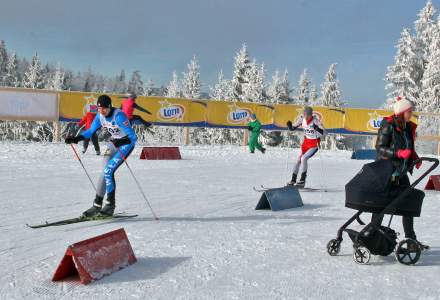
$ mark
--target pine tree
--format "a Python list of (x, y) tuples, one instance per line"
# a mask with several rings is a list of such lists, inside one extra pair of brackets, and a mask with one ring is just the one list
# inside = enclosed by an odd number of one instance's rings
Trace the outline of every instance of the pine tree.
[(58, 63), (58, 64), (55, 71), (52, 75), (49, 81), (48, 80), (48, 84), (46, 87), (51, 90), (55, 90), (58, 91), (63, 90), (64, 84), (64, 76), (65, 76), (64, 72), (61, 67), (60, 63)]
[(54, 73), (54, 68), (49, 65), (49, 63), (46, 63), (43, 68), (42, 70), (42, 74), (44, 83), (44, 88), (47, 88), (52, 77)]
[[(341, 99), (342, 95), (337, 78), (336, 71), (336, 62), (330, 65), (329, 69), (324, 78), (324, 81), (321, 85), (321, 105), (329, 107), (340, 107), (344, 104)], [(346, 141), (342, 135), (330, 136), (326, 136), (323, 143), (324, 148), (334, 150), (340, 149), (344, 149)]]
[(255, 59), (251, 63), (246, 75), (247, 79), (247, 83), (242, 84), (242, 91), (243, 93), (241, 97), (243, 101), (254, 102), (264, 102), (264, 89), (265, 69), (264, 64), (258, 65)]
[(300, 78), (298, 84), (298, 90), (297, 97), (300, 104), (306, 105), (309, 103), (310, 95), (310, 81), (308, 77), (307, 69), (304, 69), (300, 76)]
[(247, 49), (246, 44), (243, 44), (241, 49), (236, 54), (234, 61), (234, 68), (232, 82), (233, 87), (234, 97), (237, 101), (242, 101), (244, 92), (243, 91), (243, 85), (247, 84), (249, 80), (248, 77), (249, 71), (251, 67), (251, 63)]
[(429, 51), (428, 63), (425, 70), (422, 82), (422, 95), (419, 107), (418, 108), (419, 110), (429, 112), (438, 112), (440, 109), (440, 29), (438, 29), (433, 36)]
[(143, 95), (146, 96), (153, 96), (154, 94), (155, 85), (152, 79), (150, 79), (152, 78), (148, 79), (146, 85), (145, 83), (144, 91)]
[(277, 69), (272, 77), (272, 80), (267, 90), (268, 100), (272, 103), (282, 103), (286, 104), (289, 103), (290, 91), (290, 85), (288, 77), (288, 72), (286, 69), (281, 77)]
[(312, 84), (310, 88), (310, 98), (309, 103), (311, 106), (315, 106), (320, 105), (318, 97), (318, 93), (317, 88), (315, 84)]
[(398, 96), (403, 96), (417, 104), (419, 101), (419, 96), (421, 88), (421, 80), (424, 72), (423, 61), (416, 52), (417, 43), (411, 35), (408, 29), (405, 28), (402, 32), (398, 43), (396, 47), (397, 49), (397, 54), (395, 57), (393, 65), (389, 66), (385, 79), (388, 83), (385, 88), (389, 91), (388, 96), (390, 99), (394, 99)]
[(104, 76), (102, 75), (97, 75), (93, 78), (95, 79), (93, 84), (92, 91), (96, 93), (106, 93), (107, 91), (106, 80)]
[[(417, 107), (417, 110), (433, 113), (440, 113), (440, 27), (437, 27), (433, 34), (429, 50), (429, 55), (427, 59), (428, 62), (422, 80), (422, 89), (420, 100)], [(419, 119), (419, 127), (418, 132), (422, 135), (431, 135), (435, 136), (438, 135), (440, 124), (438, 117), (428, 116), (421, 115)], [(435, 151), (433, 143), (423, 142), (418, 144), (421, 151), (431, 152)]]
[(166, 97), (174, 98), (178, 98), (181, 97), (182, 93), (180, 88), (179, 79), (177, 74), (175, 70), (174, 72), (173, 70), (172, 79), (169, 83), (166, 89)]
[(123, 70), (122, 69), (120, 74), (116, 76), (115, 82), (113, 87), (113, 91), (116, 93), (123, 94), (127, 92), (127, 87), (125, 71)]
[(436, 13), (436, 10), (431, 0), (428, 0), (424, 8), (418, 13), (418, 18), (415, 22), (415, 27), (417, 47), (417, 55), (423, 60), (424, 66), (428, 62), (429, 50), (433, 34), (433, 29), (435, 25), (434, 17)]
[(232, 100), (234, 96), (233, 94), (233, 90), (231, 81), (224, 78), (223, 72), (224, 71), (220, 70), (217, 83), (212, 87), (210, 87), (210, 98), (214, 99), (215, 100)]
[(321, 85), (321, 92), (322, 96), (321, 97), (322, 105), (332, 107), (340, 107), (344, 104), (341, 99), (342, 95), (339, 85), (339, 81), (337, 80), (336, 67), (336, 62), (330, 65), (329, 69), (324, 78), (324, 82)]
[(142, 95), (143, 93), (143, 82), (141, 78), (141, 75), (139, 70), (137, 70), (133, 72), (130, 80), (128, 84), (128, 88), (127, 89), (129, 93), (133, 93), (137, 95)]
[(291, 92), (289, 78), (288, 72), (287, 68), (284, 72), (282, 77), (281, 78), (281, 85), (280, 102), (286, 104), (290, 102), (290, 94)]
[(72, 86), (73, 78), (74, 76), (72, 71), (68, 70), (66, 70), (64, 75), (63, 86), (62, 90), (72, 90)]
[(23, 82), (24, 87), (29, 88), (39, 89), (44, 87), (44, 79), (43, 72), (40, 59), (39, 58), (37, 52), (33, 57), (28, 69), (25, 73), (24, 75)]
[(14, 87), (19, 87), (20, 85), (20, 78), (18, 62), (17, 56), (15, 52), (8, 58), (8, 63), (7, 63), (5, 76), (3, 77), (3, 81), (5, 85), (5, 86)]
[(183, 79), (182, 83), (183, 97), (191, 99), (196, 99), (200, 98), (201, 92), (201, 83), (200, 79), (199, 66), (195, 55), (187, 66), (188, 70), (183, 73)]
[(87, 71), (82, 74), (83, 79), (82, 80), (84, 84), (83, 85), (82, 91), (87, 92), (91, 92), (95, 86), (95, 79), (96, 81), (95, 75), (92, 70), (91, 67), (88, 67)]
[(7, 71), (8, 57), (5, 42), (6, 41), (2, 40), (0, 42), (0, 81), (6, 74)]
[(280, 100), (282, 92), (282, 84), (280, 75), (278, 70), (277, 69), (272, 77), (272, 80), (268, 87), (267, 92), (268, 100), (272, 103), (280, 103)]

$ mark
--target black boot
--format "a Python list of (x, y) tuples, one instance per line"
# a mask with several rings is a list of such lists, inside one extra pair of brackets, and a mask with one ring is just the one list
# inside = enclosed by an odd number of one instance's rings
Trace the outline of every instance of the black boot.
[(266, 151), (266, 149), (264, 148), (262, 148), (261, 151), (264, 155)]
[(83, 212), (82, 216), (85, 217), (92, 217), (98, 214), (100, 211), (102, 207), (103, 197), (96, 195), (94, 202), (92, 207), (87, 210)]
[(114, 191), (110, 193), (107, 196), (106, 204), (104, 206), (101, 210), (100, 213), (100, 215), (107, 216), (113, 216), (115, 208), (115, 193)]
[(304, 172), (301, 175), (301, 176), (300, 180), (296, 183), (296, 186), (303, 187), (305, 186), (307, 174), (308, 173)]
[(297, 178), (297, 174), (293, 173), (292, 176), (292, 177), (291, 181), (286, 184), (289, 186), (294, 186), (296, 183)]

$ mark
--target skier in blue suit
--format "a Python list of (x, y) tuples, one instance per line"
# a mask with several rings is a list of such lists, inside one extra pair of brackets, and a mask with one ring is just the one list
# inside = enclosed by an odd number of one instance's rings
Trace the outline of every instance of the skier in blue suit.
[[(88, 217), (92, 217), (99, 214), (105, 216), (113, 216), (115, 208), (115, 196), (116, 186), (114, 174), (119, 167), (130, 154), (133, 150), (137, 141), (137, 137), (126, 115), (119, 109), (112, 107), (111, 98), (106, 95), (100, 95), (97, 101), (98, 113), (90, 128), (77, 136), (68, 136), (65, 140), (66, 144), (77, 143), (82, 140), (90, 138), (99, 128), (103, 127), (107, 129), (111, 136), (110, 141), (107, 146), (108, 150), (104, 157), (104, 170), (99, 179), (98, 183), (96, 196), (92, 207), (84, 212), (83, 216)], [(103, 207), (103, 200), (106, 193), (108, 199)]]

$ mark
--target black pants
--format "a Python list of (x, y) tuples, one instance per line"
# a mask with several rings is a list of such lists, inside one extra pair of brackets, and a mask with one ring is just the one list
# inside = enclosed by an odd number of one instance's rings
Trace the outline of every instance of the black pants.
[[(98, 135), (97, 137), (96, 131), (91, 137), (92, 142), (94, 146), (96, 152), (100, 152), (100, 148), (98, 140)], [(83, 142), (84, 151), (86, 151), (88, 147), (90, 140), (91, 139), (85, 139)]]
[[(406, 239), (407, 238), (416, 239), (416, 235), (414, 229), (414, 217), (404, 216), (402, 216), (402, 223)], [(409, 179), (407, 175), (403, 176), (402, 176), (397, 184), (400, 186), (405, 187), (410, 185), (410, 183)], [(371, 220), (371, 222), (376, 222), (376, 224), (381, 224), (383, 220), (384, 216), (380, 218), (380, 214), (373, 214)]]
[(132, 124), (134, 124), (136, 120), (137, 121), (144, 125), (144, 126), (149, 127), (153, 124), (149, 122), (148, 122), (143, 119), (138, 115), (133, 115), (131, 120), (130, 120)]

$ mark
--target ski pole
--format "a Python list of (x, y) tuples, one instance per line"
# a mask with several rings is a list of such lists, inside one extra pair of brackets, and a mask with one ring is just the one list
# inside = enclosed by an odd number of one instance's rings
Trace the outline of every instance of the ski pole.
[(130, 167), (126, 159), (126, 158), (120, 149), (121, 148), (115, 147), (118, 151), (123, 159), (133, 178), (137, 185), (137, 186), (141, 193), (145, 201), (150, 209), (153, 216), (155, 220), (159, 220), (146, 196), (143, 190), (134, 173)]
[(80, 129), (78, 129), (76, 134), (75, 135), (75, 136), (79, 135), (79, 134), (84, 127), (85, 125), (82, 126), (78, 128)]
[[(322, 149), (320, 142), (319, 141), (318, 147), (319, 157), (321, 169), (321, 177), (324, 178), (324, 168), (323, 164), (322, 155), (321, 153)], [(327, 190), (323, 188), (323, 181), (322, 179), (320, 183), (321, 189), (321, 191), (327, 192)], [(322, 198), (322, 194), (321, 192), (321, 196)]]
[[(288, 142), (287, 144), (285, 166), (285, 177), (287, 177), (286, 182), (289, 182), (289, 162), (290, 154), (289, 152), (290, 148)], [(283, 179), (285, 179), (284, 177)]]
[(74, 146), (72, 145), (74, 144), (70, 144), (73, 151), (80, 164), (85, 172), (89, 180), (95, 191), (96, 193), (97, 191), (97, 190), (92, 180), (83, 163)]

